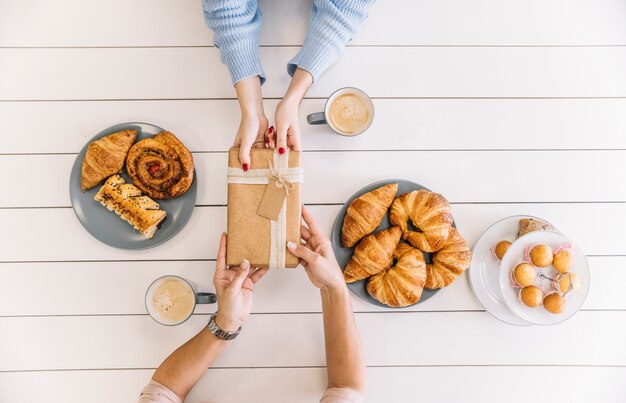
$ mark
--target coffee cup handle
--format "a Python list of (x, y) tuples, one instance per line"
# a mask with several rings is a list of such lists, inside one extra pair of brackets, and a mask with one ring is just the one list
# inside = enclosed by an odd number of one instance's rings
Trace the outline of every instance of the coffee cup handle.
[(217, 299), (216, 298), (216, 294), (212, 293), (202, 292), (197, 292), (199, 293), (195, 293), (195, 297), (197, 305), (198, 304), (207, 304), (216, 303)]
[(315, 113), (312, 113), (307, 116), (307, 120), (308, 124), (313, 125), (317, 125), (326, 124), (327, 122), (324, 112), (319, 112)]

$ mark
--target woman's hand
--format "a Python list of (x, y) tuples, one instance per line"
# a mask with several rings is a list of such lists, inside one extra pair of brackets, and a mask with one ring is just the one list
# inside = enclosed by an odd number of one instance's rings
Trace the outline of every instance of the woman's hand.
[(264, 148), (266, 143), (266, 135), (269, 133), (268, 128), (268, 120), (265, 116), (262, 110), (253, 114), (243, 113), (238, 131), (234, 142), (234, 146), (240, 146), (239, 157), (243, 170), (246, 171), (251, 168), (250, 161), (250, 149), (253, 147)]
[(243, 170), (246, 171), (251, 168), (250, 157), (250, 149), (253, 147), (265, 148), (266, 144), (266, 137), (269, 133), (268, 128), (268, 119), (266, 118), (263, 106), (260, 80), (258, 76), (242, 79), (235, 84), (238, 99), (241, 111), (241, 122), (234, 142), (234, 146), (240, 146), (239, 157)]
[(236, 331), (249, 316), (251, 309), (254, 286), (267, 272), (268, 268), (259, 268), (254, 271), (251, 269), (248, 261), (244, 261), (240, 267), (227, 268), (226, 263), (226, 254), (227, 236), (223, 233), (220, 242), (215, 273), (213, 281), (217, 295), (218, 311), (215, 320), (217, 325), (224, 330), (232, 331)]
[(276, 132), (268, 133), (268, 145), (271, 149), (277, 147), (280, 154), (284, 154), (287, 147), (297, 151), (301, 151), (299, 119), (299, 105), (313, 82), (312, 75), (303, 69), (297, 68), (293, 76), (288, 89), (283, 98), (279, 103), (276, 110), (275, 117)]
[(268, 137), (268, 146), (271, 148), (278, 147), (279, 153), (284, 154), (286, 147), (290, 148), (297, 151), (301, 151), (300, 138), (299, 115), (299, 101), (291, 99), (283, 99), (278, 104), (275, 115), (276, 133), (276, 139), (272, 132)]
[(307, 244), (301, 245), (297, 245), (292, 242), (287, 243), (289, 251), (300, 258), (301, 263), (314, 286), (321, 289), (327, 289), (331, 290), (346, 287), (342, 273), (334, 254), (330, 240), (325, 236), (318, 225), (308, 211), (303, 205), (302, 210), (302, 215), (307, 226), (301, 226), (301, 235)]

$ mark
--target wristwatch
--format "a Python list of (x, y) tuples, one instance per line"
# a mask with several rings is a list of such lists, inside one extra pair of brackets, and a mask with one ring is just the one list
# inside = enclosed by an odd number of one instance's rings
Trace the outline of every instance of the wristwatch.
[(236, 338), (242, 330), (241, 326), (237, 330), (233, 332), (225, 330), (221, 328), (216, 324), (215, 319), (217, 312), (210, 317), (209, 322), (207, 326), (208, 330), (215, 336), (223, 340), (231, 340)]

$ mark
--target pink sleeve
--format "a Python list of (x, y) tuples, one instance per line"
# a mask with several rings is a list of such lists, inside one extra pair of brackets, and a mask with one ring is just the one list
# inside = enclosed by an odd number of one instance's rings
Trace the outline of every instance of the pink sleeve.
[(320, 401), (320, 403), (363, 403), (363, 396), (359, 393), (351, 389), (347, 388), (331, 388), (327, 389)]
[(151, 379), (148, 384), (143, 390), (140, 395), (139, 399), (139, 403), (183, 403), (178, 396), (166, 387), (157, 382)]

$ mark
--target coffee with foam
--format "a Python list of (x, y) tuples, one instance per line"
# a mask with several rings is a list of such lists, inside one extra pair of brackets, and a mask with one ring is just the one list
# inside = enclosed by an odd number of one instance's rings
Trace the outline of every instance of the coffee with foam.
[(181, 323), (187, 319), (192, 313), (195, 307), (195, 293), (189, 284), (185, 281), (177, 277), (169, 276), (160, 279), (151, 285), (146, 296), (146, 306), (150, 315), (159, 322), (168, 325), (172, 325)]
[(362, 96), (354, 93), (347, 92), (339, 95), (331, 101), (330, 106), (327, 112), (328, 120), (329, 124), (337, 131), (346, 135), (352, 135), (360, 133), (369, 125), (371, 118), (371, 111), (370, 103), (365, 100)]

